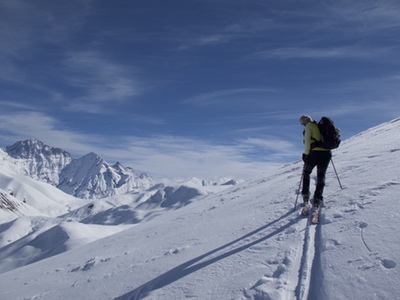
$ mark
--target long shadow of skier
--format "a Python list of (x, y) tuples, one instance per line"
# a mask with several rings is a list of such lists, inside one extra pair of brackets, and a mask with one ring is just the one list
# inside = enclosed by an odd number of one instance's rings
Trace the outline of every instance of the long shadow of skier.
[(209, 256), (254, 235), (259, 232), (264, 230), (288, 216), (294, 212), (291, 210), (279, 218), (245, 235), (233, 241), (184, 263), (162, 274), (146, 283), (127, 293), (114, 299), (115, 300), (137, 300), (142, 299), (149, 295), (151, 292), (164, 287), (186, 276), (210, 265), (216, 262), (238, 253), (253, 246), (271, 238), (272, 237), (282, 232), (297, 222), (298, 218), (291, 220), (285, 225), (265, 236), (249, 243), (238, 247), (202, 262), (198, 262)]

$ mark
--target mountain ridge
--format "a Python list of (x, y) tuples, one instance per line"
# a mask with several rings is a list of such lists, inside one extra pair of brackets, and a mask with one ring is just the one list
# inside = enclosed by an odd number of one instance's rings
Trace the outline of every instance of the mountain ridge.
[(24, 174), (34, 179), (48, 183), (73, 196), (84, 199), (102, 198), (110, 196), (129, 192), (141, 188), (146, 189), (154, 185), (154, 181), (148, 173), (136, 174), (133, 168), (123, 166), (118, 162), (113, 165), (109, 164), (99, 156), (93, 152), (87, 154), (80, 158), (75, 159), (71, 157), (70, 153), (62, 149), (49, 146), (36, 139), (28, 139), (30, 140), (19, 141), (3, 149), (9, 156), (15, 159), (15, 162)]
[[(31, 177), (33, 179), (50, 184), (62, 191), (68, 194), (81, 199), (102, 199), (108, 197), (130, 193), (144, 193), (153, 187), (161, 187), (161, 189), (171, 189), (173, 190), (180, 189), (173, 186), (166, 186), (162, 183), (158, 183), (147, 173), (136, 173), (134, 168), (125, 166), (118, 162), (112, 165), (95, 153), (91, 152), (79, 158), (73, 158), (69, 152), (62, 149), (49, 146), (36, 139), (28, 139), (30, 140), (19, 141), (10, 146), (0, 149), (13, 160), (7, 163), (12, 166), (15, 172)], [(201, 180), (196, 178), (192, 178), (184, 182), (178, 183), (178, 185), (190, 185), (194, 184), (200, 187), (226, 186), (235, 185), (238, 181), (231, 179), (220, 179), (218, 183), (208, 180)], [(191, 195), (195, 197), (204, 193), (192, 190)], [(159, 201), (163, 202), (172, 200), (162, 196)], [(186, 195), (189, 195), (189, 189), (186, 189)], [(185, 201), (191, 200), (185, 198)]]

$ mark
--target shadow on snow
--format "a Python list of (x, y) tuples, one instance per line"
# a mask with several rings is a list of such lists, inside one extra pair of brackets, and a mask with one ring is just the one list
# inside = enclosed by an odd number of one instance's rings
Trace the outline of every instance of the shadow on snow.
[(288, 212), (277, 219), (243, 236), (233, 241), (222, 246), (197, 257), (186, 262), (164, 273), (131, 291), (114, 299), (117, 300), (138, 300), (144, 298), (154, 291), (177, 281), (186, 276), (226, 258), (236, 254), (251, 247), (271, 238), (287, 229), (298, 221), (299, 217), (291, 220), (285, 225), (279, 228), (265, 236), (249, 243), (238, 247), (202, 262), (200, 261), (241, 241), (246, 239), (268, 228), (274, 224), (284, 219), (293, 213), (293, 209)]

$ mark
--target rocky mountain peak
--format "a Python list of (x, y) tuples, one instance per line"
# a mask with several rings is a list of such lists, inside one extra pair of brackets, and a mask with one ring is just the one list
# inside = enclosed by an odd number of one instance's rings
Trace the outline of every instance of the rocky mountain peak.
[(59, 175), (62, 169), (71, 162), (72, 159), (70, 154), (63, 149), (51, 147), (36, 139), (31, 139), (17, 142), (11, 146), (7, 146), (4, 150), (11, 157), (17, 160), (15, 163), (22, 169), (25, 174), (35, 179), (49, 183), (53, 185), (57, 185), (59, 180)]
[(18, 159), (29, 159), (36, 158), (42, 156), (46, 157), (53, 156), (63, 156), (66, 158), (70, 158), (71, 156), (68, 152), (62, 149), (58, 148), (51, 147), (36, 139), (27, 139), (29, 140), (19, 141), (15, 143), (11, 146), (6, 146), (5, 150), (9, 156)]

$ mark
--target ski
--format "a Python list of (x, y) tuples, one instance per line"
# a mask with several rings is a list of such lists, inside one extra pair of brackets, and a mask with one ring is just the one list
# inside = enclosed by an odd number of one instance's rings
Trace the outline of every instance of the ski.
[(311, 216), (311, 223), (314, 224), (318, 224), (320, 221), (319, 214), (320, 216), (320, 208), (316, 209), (314, 209)]
[(304, 216), (308, 216), (311, 208), (309, 204), (306, 204), (301, 210), (301, 215)]

